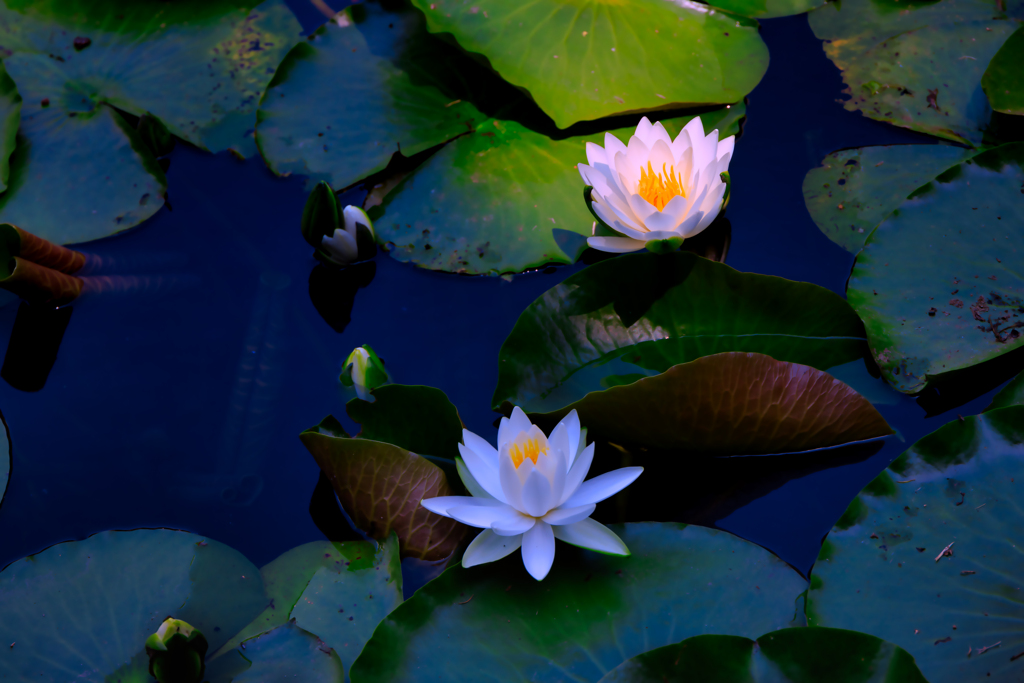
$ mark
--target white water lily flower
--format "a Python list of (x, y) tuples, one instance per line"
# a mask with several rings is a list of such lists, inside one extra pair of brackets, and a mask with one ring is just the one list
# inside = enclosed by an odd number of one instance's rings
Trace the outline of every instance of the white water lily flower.
[(423, 500), (422, 505), (433, 512), (485, 530), (467, 547), (462, 562), (465, 568), (503, 558), (521, 547), (525, 568), (537, 581), (545, 578), (553, 563), (556, 538), (577, 546), (612, 555), (629, 555), (629, 551), (618, 536), (601, 524), (589, 518), (598, 503), (613, 495), (634, 481), (642, 471), (643, 467), (629, 467), (611, 471), (584, 482), (593, 459), (594, 444), (582, 448), (586, 438), (575, 409), (562, 419), (548, 437), (516, 406), (510, 418), (501, 418), (497, 450), (482, 438), (465, 429), (459, 449), (463, 459), (457, 461), (459, 473), (472, 496), (447, 496)]
[(333, 260), (342, 265), (346, 265), (358, 260), (359, 252), (357, 237), (357, 223), (365, 226), (372, 236), (374, 234), (372, 222), (364, 210), (350, 204), (343, 209), (343, 228), (336, 228), (333, 235), (323, 235), (321, 242), (322, 248)]
[(606, 133), (604, 147), (588, 142), (586, 149), (589, 164), (579, 164), (578, 169), (585, 182), (593, 188), (590, 192), (590, 208), (598, 220), (619, 235), (605, 236), (596, 234), (588, 239), (589, 246), (599, 250), (618, 253), (634, 251), (647, 247), (659, 251), (678, 248), (684, 239), (698, 234), (714, 220), (728, 201), (727, 169), (734, 149), (735, 136), (719, 141), (717, 129), (705, 136), (701, 119), (695, 116), (673, 141), (660, 122), (653, 124), (644, 116), (626, 146), (611, 133)]

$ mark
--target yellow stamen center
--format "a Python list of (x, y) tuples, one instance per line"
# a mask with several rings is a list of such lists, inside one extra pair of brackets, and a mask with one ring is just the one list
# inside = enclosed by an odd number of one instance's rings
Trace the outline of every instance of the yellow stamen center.
[(509, 448), (509, 455), (514, 465), (517, 469), (526, 459), (530, 459), (535, 465), (540, 455), (548, 455), (549, 448), (543, 436), (539, 438), (522, 438), (522, 434)]
[(670, 166), (667, 171), (663, 163), (663, 173), (656, 174), (649, 160), (646, 169), (641, 168), (641, 176), (638, 187), (638, 194), (660, 211), (676, 196), (685, 196), (681, 174), (675, 174), (674, 166)]

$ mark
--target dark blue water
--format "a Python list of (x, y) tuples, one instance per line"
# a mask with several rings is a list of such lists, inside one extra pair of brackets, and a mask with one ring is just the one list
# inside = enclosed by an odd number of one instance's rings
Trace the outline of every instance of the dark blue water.
[[(50, 545), (110, 528), (171, 527), (203, 533), (239, 549), (259, 566), (298, 544), (324, 538), (308, 510), (320, 472), (296, 435), (331, 412), (348, 424), (338, 377), (343, 360), (354, 346), (369, 342), (385, 360), (396, 383), (433, 385), (448, 393), (469, 429), (493, 441), (496, 435), (489, 401), (496, 381), (498, 349), (520, 313), (537, 296), (583, 266), (579, 265), (515, 276), (512, 282), (423, 271), (378, 254), (371, 283), (356, 292), (347, 327), (345, 306), (323, 318), (310, 297), (310, 278), (317, 264), (297, 228), (305, 198), (304, 178), (275, 178), (258, 159), (241, 162), (228, 154), (209, 155), (179, 142), (168, 172), (171, 206), (129, 233), (85, 245), (83, 250), (104, 260), (105, 272), (140, 276), (128, 292), (93, 295), (76, 301), (55, 363), (43, 390), (27, 393), (0, 382), (0, 408), (8, 421), (14, 448), (13, 474), (0, 514), (0, 566)], [(854, 257), (823, 237), (808, 216), (801, 196), (802, 177), (828, 153), (843, 147), (933, 141), (842, 110), (840, 78), (802, 16), (762, 22), (772, 61), (766, 77), (749, 98), (749, 116), (733, 162), (732, 241), (728, 263), (737, 269), (814, 282), (842, 294)], [(767, 472), (763, 460), (678, 468), (678, 519), (714, 524), (771, 549), (803, 572), (809, 571), (823, 538), (853, 496), (910, 443), (956, 416), (981, 412), (993, 391), (929, 419), (915, 400), (882, 388), (879, 409), (904, 438), (839, 454), (841, 465), (827, 467), (828, 454), (780, 461), (781, 472)], [(19, 306), (0, 308), (0, 353), (11, 334)], [(307, 3), (295, 1), (295, 9), (308, 29), (323, 19)], [(330, 287), (345, 287), (320, 272), (314, 279), (321, 300), (332, 300)]]

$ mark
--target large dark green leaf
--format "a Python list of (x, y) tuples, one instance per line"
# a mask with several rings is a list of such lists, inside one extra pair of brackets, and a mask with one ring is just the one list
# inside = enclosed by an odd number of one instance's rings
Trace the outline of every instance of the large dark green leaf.
[(811, 13), (809, 22), (818, 38), (825, 40), (826, 55), (841, 69), (850, 99), (843, 105), (850, 111), (861, 111), (865, 116), (947, 139), (978, 145), (992, 113), (980, 83), (988, 63), (1018, 25), (989, 2), (978, 0), (926, 2), (914, 1), (897, 3), (890, 0), (855, 0), (829, 4)]
[(761, 354), (732, 352), (713, 355), (675, 366), (658, 375), (589, 395), (548, 417), (559, 418), (574, 408), (591, 433), (621, 443), (718, 455), (748, 455), (806, 451), (891, 435), (892, 430), (870, 402), (851, 388), (826, 373), (804, 365), (781, 362)]
[[(301, 678), (302, 683), (344, 683), (344, 666), (336, 651), (332, 651), (324, 641), (294, 624), (286, 624), (248, 640), (244, 644), (244, 650), (238, 654), (251, 662), (251, 668), (229, 679), (231, 683), (283, 683)], [(216, 679), (211, 683), (222, 683)]]
[(1015, 658), (1024, 650), (1024, 631), (1020, 627), (1024, 598), (1021, 592), (1024, 570), (1020, 533), (1024, 520), (1019, 491), (1024, 483), (1024, 407), (1008, 407), (953, 421), (916, 443), (862, 491), (827, 538), (813, 573), (807, 616), (813, 624), (859, 630), (887, 639), (911, 653), (930, 683), (982, 680), (1007, 681), (1019, 676), (1021, 665)]
[[(475, 127), (475, 132), (447, 144), (385, 197), (383, 207), (371, 211), (379, 241), (386, 242), (392, 257), (427, 268), (473, 274), (497, 274), (521, 271), (548, 263), (573, 263), (586, 246), (585, 238), (591, 235), (595, 223), (582, 197), (584, 185), (576, 165), (586, 161), (586, 141), (603, 144), (604, 133), (556, 140), (530, 130), (518, 123), (491, 119)], [(745, 105), (737, 104), (701, 115), (706, 130), (719, 129), (722, 138), (738, 133), (740, 120), (745, 116)], [(690, 116), (662, 121), (673, 136), (694, 117)], [(577, 234), (563, 244), (556, 240), (555, 229)], [(626, 143), (636, 128), (611, 131)]]
[(6, 190), (10, 174), (10, 157), (16, 147), (16, 137), (20, 121), (22, 98), (18, 92), (16, 85), (7, 73), (1, 62), (0, 65), (0, 191)]
[(824, 159), (821, 167), (808, 172), (803, 183), (804, 200), (813, 220), (827, 237), (854, 254), (859, 251), (874, 228), (904, 201), (913, 191), (931, 181), (948, 168), (976, 154), (974, 150), (945, 145), (900, 145), (896, 146), (866, 147), (834, 152)]
[(393, 384), (379, 387), (372, 391), (375, 401), (371, 403), (357, 399), (350, 400), (346, 407), (349, 416), (362, 427), (358, 438), (388, 443), (418, 454), (453, 459), (459, 454), (457, 447), (462, 438), (463, 426), (456, 407), (450, 402), (444, 392), (434, 387), (398, 385)]
[(703, 356), (730, 351), (757, 352), (783, 361), (800, 363), (822, 370), (859, 359), (866, 351), (861, 322), (842, 298), (818, 286), (770, 276), (743, 273), (685, 252), (666, 255), (645, 254), (627, 255), (593, 265), (546, 292), (523, 312), (499, 353), (499, 381), (491, 403), (496, 409), (506, 402), (522, 406), (527, 412), (546, 412), (562, 408), (593, 391), (631, 382)]
[(754, 88), (766, 71), (769, 56), (755, 21), (723, 11), (709, 11), (706, 6), (687, 2), (668, 3), (661, 0), (637, 0), (627, 3), (614, 0), (578, 0), (572, 3), (544, 0), (510, 3), (497, 0), (483, 0), (471, 4), (447, 0), (412, 0), (425, 14), (430, 32), (453, 35), (461, 47), (471, 53), (482, 55), (504, 79), (528, 91), (536, 102), (561, 129), (579, 121), (592, 120), (618, 113), (660, 109), (670, 106), (735, 103)]
[(444, 472), (439, 467), (428, 460), (397, 446), (370, 440), (331, 436), (314, 429), (301, 433), (301, 439), (333, 486), (342, 505), (356, 526), (370, 536), (379, 540), (386, 539), (393, 530), (399, 537), (402, 556), (428, 560), (439, 560), (449, 556), (455, 550), (465, 531), (465, 527), (451, 519), (432, 513), (419, 505), (422, 499), (452, 494)]
[(0, 677), (9, 680), (59, 681), (105, 681), (105, 676), (114, 672), (144, 674), (147, 664), (143, 643), (169, 615), (186, 621), (204, 632), (212, 653), (262, 610), (267, 603), (259, 571), (238, 552), (200, 535), (155, 528), (150, 530), (101, 532), (83, 541), (61, 543), (10, 565), (0, 573), (0, 636), (5, 644), (0, 661)]
[(837, 629), (806, 627), (785, 629), (762, 635), (756, 641), (736, 636), (710, 635), (696, 636), (675, 644), (657, 648), (628, 660), (602, 678), (600, 683), (687, 683), (693, 681), (713, 681), (717, 683), (749, 683), (765, 679), (765, 673), (771, 672), (769, 680), (787, 683), (927, 683), (909, 654), (901, 648), (866, 634)]
[(788, 16), (804, 13), (826, 4), (821, 0), (716, 0), (713, 6), (750, 17), (755, 17), (761, 19)]
[(1024, 115), (1024, 69), (1021, 68), (1024, 63), (1024, 26), (1010, 36), (989, 63), (982, 80), (982, 85), (993, 109), (1007, 114)]
[(765, 550), (721, 531), (677, 524), (643, 523), (614, 528), (632, 552), (630, 557), (605, 556), (559, 543), (552, 571), (544, 581), (538, 583), (526, 573), (518, 553), (492, 566), (450, 569), (416, 593), (381, 623), (351, 671), (353, 683), (420, 681), (428, 674), (433, 681), (527, 680), (532, 681), (595, 681), (625, 660), (653, 648), (706, 632), (750, 636), (801, 622), (799, 597), (806, 585), (796, 572)]
[(339, 655), (346, 668), (350, 666), (380, 621), (402, 601), (402, 578), (397, 537), (392, 535), (378, 546), (372, 542), (333, 543), (325, 541), (308, 543), (288, 551), (260, 570), (270, 603), (264, 611), (222, 648), (222, 653), (233, 649), (246, 640), (245, 655), (249, 655), (249, 638), (292, 621), (299, 627), (315, 634)]
[(1005, 407), (1016, 406), (1024, 406), (1024, 373), (1022, 373), (1008, 384), (994, 397), (992, 402), (986, 409), (986, 411)]
[(916, 192), (873, 232), (858, 256), (848, 284), (848, 299), (865, 323), (871, 349), (886, 379), (898, 390), (912, 394), (922, 390), (930, 378), (991, 359), (1021, 346), (1024, 323), (1024, 280), (1018, 266), (1024, 249), (1024, 233), (1016, 227), (1024, 223), (1024, 144), (1017, 143), (990, 150), (949, 170)]

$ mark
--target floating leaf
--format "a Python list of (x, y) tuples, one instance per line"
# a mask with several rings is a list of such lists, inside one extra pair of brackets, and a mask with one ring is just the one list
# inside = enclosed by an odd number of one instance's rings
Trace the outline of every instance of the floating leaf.
[(0, 192), (6, 190), (10, 174), (10, 157), (16, 147), (16, 138), (19, 125), (22, 105), (22, 98), (17, 90), (17, 86), (7, 73), (1, 62), (0, 64)]
[(377, 399), (372, 403), (356, 399), (349, 401), (346, 406), (348, 414), (353, 420), (361, 425), (361, 431), (357, 436), (363, 439), (388, 443), (420, 455), (427, 455), (454, 460), (459, 454), (457, 444), (461, 442), (463, 425), (457, 410), (441, 389), (424, 386), (386, 385), (373, 390), (373, 396)]
[(400, 540), (402, 556), (428, 560), (440, 560), (452, 554), (466, 529), (454, 520), (433, 513), (420, 506), (421, 499), (452, 494), (444, 472), (428, 460), (391, 444), (374, 441), (330, 436), (314, 430), (301, 433), (300, 438), (331, 482), (343, 506), (356, 526), (371, 537), (383, 540), (394, 530)]
[(499, 353), (499, 379), (491, 404), (496, 410), (506, 402), (519, 405), (529, 412), (548, 412), (582, 399), (587, 393), (635, 380), (703, 356), (730, 351), (763, 353), (781, 361), (796, 362), (822, 370), (861, 358), (866, 351), (862, 324), (842, 298), (816, 285), (789, 281), (778, 277), (744, 273), (690, 254), (681, 253), (665, 255), (630, 254), (590, 266), (543, 294), (523, 312)]
[[(446, 145), (387, 195), (382, 206), (371, 211), (379, 240), (387, 244), (392, 257), (427, 268), (472, 274), (496, 274), (518, 272), (550, 263), (573, 263), (587, 246), (584, 238), (592, 234), (594, 221), (582, 197), (584, 185), (576, 165), (586, 161), (586, 141), (603, 143), (604, 133), (556, 140), (530, 130), (517, 122), (492, 119), (478, 125), (473, 132)], [(745, 105), (737, 104), (701, 115), (706, 130), (718, 128), (722, 137), (738, 134), (740, 121), (745, 115)], [(673, 136), (694, 117), (690, 116), (662, 121)], [(555, 229), (575, 234), (571, 243), (563, 246), (554, 234)], [(611, 131), (627, 143), (635, 128)]]
[(11, 564), (0, 573), (0, 637), (6, 645), (0, 663), (0, 676), (13, 680), (100, 680), (116, 671), (138, 671), (144, 681), (147, 661), (143, 648), (146, 639), (169, 614), (193, 625), (205, 634), (212, 653), (264, 608), (266, 599), (259, 571), (238, 552), (200, 535), (162, 529), (102, 532), (82, 541), (61, 543)]
[(770, 679), (782, 683), (809, 683), (815, 681), (910, 683), (927, 683), (909, 654), (901, 648), (866, 634), (837, 629), (806, 627), (785, 629), (762, 635), (756, 641), (736, 636), (710, 635), (696, 636), (675, 644), (653, 649), (624, 662), (601, 679), (600, 683), (667, 683), (695, 681), (714, 681), (718, 683), (748, 683), (761, 679), (760, 672), (771, 671), (776, 674)]
[(1024, 27), (1018, 29), (1006, 41), (989, 63), (982, 80), (982, 84), (991, 106), (994, 110), (1009, 114), (1024, 115), (1024, 77), (1021, 73), (1021, 65), (1024, 60)]
[(995, 395), (991, 404), (985, 409), (988, 411), (1000, 408), (1014, 406), (1024, 406), (1024, 373), (1019, 375)]
[(929, 182), (952, 166), (974, 155), (976, 151), (948, 145), (898, 145), (859, 148), (834, 152), (824, 159), (821, 167), (808, 172), (803, 183), (804, 200), (813, 220), (825, 235), (848, 251), (857, 253), (874, 228), (903, 202), (913, 191)]
[(862, 491), (827, 538), (814, 570), (807, 613), (812, 624), (860, 630), (884, 638), (908, 651), (931, 683), (977, 680), (1010, 680), (1021, 671), (1015, 656), (1024, 650), (1024, 633), (1019, 626), (1024, 597), (1019, 590), (1024, 576), (1019, 535), (1024, 519), (1019, 501), (1024, 478), (1024, 407), (1006, 407), (952, 422), (917, 442)]
[[(596, 681), (627, 658), (683, 638), (709, 632), (747, 636), (787, 626), (800, 619), (798, 597), (806, 585), (796, 572), (762, 548), (721, 531), (679, 524), (645, 523), (612, 527), (633, 553), (630, 557), (608, 556), (560, 544), (554, 567), (542, 583), (526, 574), (518, 555), (484, 567), (453, 567), (413, 595), (382, 622), (351, 670), (352, 679), (358, 683), (420, 681), (427, 670), (440, 681), (486, 681), (500, 671), (503, 678), (536, 681)], [(743, 605), (743, 609), (723, 609), (723, 605)]]
[(306, 631), (294, 624), (286, 624), (244, 642), (244, 657), (251, 662), (251, 668), (230, 679), (231, 683), (267, 683), (271, 681), (293, 680), (301, 676), (302, 683), (338, 683), (344, 680), (344, 667), (337, 653), (315, 635)]
[(347, 668), (354, 660), (378, 623), (402, 600), (402, 580), (397, 538), (393, 535), (378, 546), (372, 542), (333, 543), (324, 541), (308, 543), (288, 551), (260, 570), (270, 603), (264, 611), (221, 649), (221, 653), (232, 650), (245, 640), (247, 657), (251, 637), (294, 620), (295, 625), (317, 635), (325, 645), (333, 648)]
[(868, 400), (842, 382), (821, 371), (807, 366), (777, 361), (766, 355), (734, 352), (716, 354), (671, 367), (661, 374), (586, 395), (583, 399), (547, 416), (553, 421), (574, 408), (591, 431), (613, 441), (663, 449), (680, 449), (718, 455), (747, 455), (806, 451), (891, 435), (893, 431)]
[(448, 0), (412, 0), (425, 13), (428, 28), (432, 33), (451, 34), (467, 52), (480, 55), (506, 80), (530, 93), (537, 104), (563, 129), (578, 121), (599, 119), (613, 114), (701, 104), (735, 103), (754, 88), (767, 70), (768, 52), (758, 33), (756, 21), (682, 0), (670, 3), (659, 0), (639, 0), (621, 4), (604, 0), (583, 0), (570, 4), (547, 0), (513, 3), (485, 0), (470, 5)]
[(821, 0), (715, 0), (714, 6), (739, 14), (760, 19), (790, 16), (804, 13), (826, 4)]
[(992, 359), (1022, 345), (1024, 282), (1017, 266), (1024, 251), (1024, 233), (1014, 227), (1024, 222), (1024, 142), (993, 149), (954, 167), (920, 189), (872, 233), (856, 260), (848, 285), (848, 300), (864, 321), (872, 351), (884, 377), (898, 390), (908, 393), (920, 392), (931, 378)]

